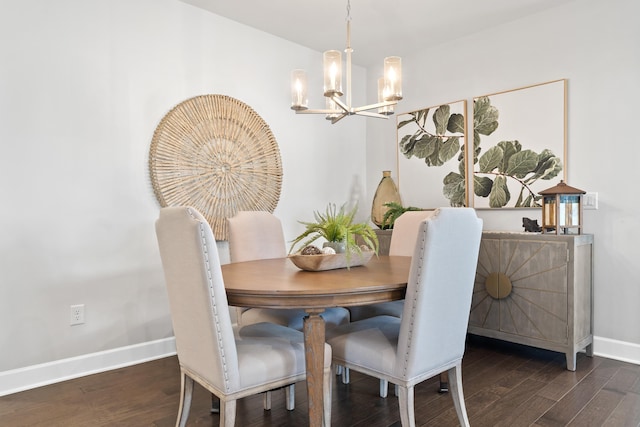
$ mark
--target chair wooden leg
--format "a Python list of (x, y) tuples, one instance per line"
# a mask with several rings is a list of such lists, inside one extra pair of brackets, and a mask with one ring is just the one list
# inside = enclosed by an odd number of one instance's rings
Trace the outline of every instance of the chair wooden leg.
[(295, 384), (291, 384), (285, 388), (286, 404), (286, 409), (290, 411), (294, 410), (295, 408)]
[(176, 423), (176, 427), (185, 427), (188, 417), (190, 409), (193, 393), (194, 384), (194, 380), (188, 376), (183, 372), (181, 372), (181, 386), (180, 399), (177, 419)]
[(271, 410), (271, 391), (268, 391), (263, 393), (263, 409), (266, 410)]
[(414, 386), (409, 387), (399, 386), (399, 392), (398, 399), (401, 422), (402, 427), (415, 427), (414, 395)]
[(323, 427), (331, 427), (331, 412), (332, 390), (332, 375), (331, 368), (325, 370), (323, 377)]
[(379, 394), (381, 398), (386, 398), (388, 394), (388, 381), (386, 380), (380, 379), (379, 386)]
[(211, 397), (212, 404), (211, 405), (211, 413), (214, 413), (219, 414), (220, 412), (220, 400), (216, 396), (212, 394)]
[(236, 406), (237, 400), (231, 400), (229, 401), (221, 401), (220, 422), (220, 427), (235, 427), (236, 410)]
[(349, 368), (345, 367), (343, 367), (342, 376), (342, 380), (343, 384), (349, 384), (350, 380), (350, 375)]
[(453, 400), (455, 409), (461, 426), (469, 427), (469, 423), (464, 398), (462, 384), (461, 365), (460, 363), (448, 371), (450, 379), (451, 393)]
[(449, 390), (449, 380), (448, 373), (446, 372), (442, 372), (439, 377), (439, 388), (438, 392), (441, 393), (447, 393)]

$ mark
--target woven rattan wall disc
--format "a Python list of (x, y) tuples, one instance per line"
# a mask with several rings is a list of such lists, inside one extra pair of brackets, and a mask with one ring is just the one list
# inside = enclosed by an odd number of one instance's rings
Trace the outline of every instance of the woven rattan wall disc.
[(161, 206), (192, 206), (199, 210), (209, 222), (217, 240), (227, 240), (227, 219), (242, 210), (261, 210), (273, 212), (279, 200), (282, 181), (282, 166), (278, 145), (268, 125), (251, 107), (236, 99), (222, 95), (202, 95), (183, 101), (166, 114), (155, 130), (150, 147), (149, 164), (151, 179), (154, 191)]

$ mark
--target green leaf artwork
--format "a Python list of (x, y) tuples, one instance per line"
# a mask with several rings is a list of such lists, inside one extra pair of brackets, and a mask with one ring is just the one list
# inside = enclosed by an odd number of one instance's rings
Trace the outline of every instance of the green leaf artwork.
[(519, 188), (518, 195), (512, 207), (539, 207), (541, 198), (530, 186), (538, 180), (549, 180), (556, 177), (562, 170), (562, 163), (559, 157), (555, 156), (549, 149), (543, 149), (539, 154), (530, 149), (524, 149), (522, 145), (518, 140), (502, 141), (483, 152), (481, 145), (482, 137), (490, 135), (498, 128), (499, 111), (492, 105), (489, 97), (479, 97), (474, 102), (474, 147), (473, 166), (474, 192), (475, 196), (489, 199), (489, 208), (501, 208), (507, 206), (512, 198), (508, 185), (509, 181), (516, 182)]
[(430, 189), (435, 183), (435, 178), (442, 183), (442, 194), (451, 206), (466, 206), (466, 192), (464, 168), (465, 150), (465, 121), (464, 112), (466, 108), (466, 102), (461, 102), (454, 111), (451, 103), (407, 113), (400, 118), (397, 127), (399, 133), (406, 132), (399, 140), (399, 152), (407, 159), (419, 159), (424, 163), (424, 167), (433, 168), (447, 165), (452, 170), (436, 177), (421, 178), (420, 189)]
[[(556, 148), (559, 142), (564, 146), (563, 130), (563, 115), (559, 108), (564, 109), (564, 100), (557, 102), (557, 85), (542, 84), (535, 87), (548, 91), (553, 90), (553, 97), (534, 96), (530, 102), (520, 93), (517, 101), (509, 105), (515, 112), (507, 108), (508, 116), (523, 121), (516, 123), (502, 123), (506, 127), (499, 138), (504, 138), (506, 132), (511, 138), (497, 141), (495, 137), (490, 138), (500, 127), (500, 113), (489, 95), (475, 98), (473, 102), (473, 148), (470, 152), (469, 166), (473, 182), (473, 195), (481, 200), (487, 200), (487, 207), (494, 208), (512, 207), (521, 208), (539, 207), (541, 199), (533, 185), (541, 180), (546, 181), (556, 178), (563, 172), (562, 160), (549, 148), (542, 148), (539, 153), (533, 149), (549, 144)], [(442, 180), (442, 193), (451, 206), (465, 206), (467, 190), (465, 151), (465, 119), (463, 114), (451, 113), (450, 105), (442, 105), (408, 113), (397, 123), (399, 151), (406, 159), (421, 159), (428, 168), (440, 167), (454, 158), (458, 163), (457, 169), (440, 176)], [(562, 85), (561, 97), (564, 92), (564, 80), (550, 83)], [(540, 98), (550, 99), (549, 104), (540, 103)], [(425, 205), (424, 200), (411, 201), (416, 204)], [(536, 136), (530, 137), (531, 128), (535, 128)], [(521, 140), (516, 139), (522, 128)], [(549, 131), (545, 134), (545, 126), (549, 126)]]

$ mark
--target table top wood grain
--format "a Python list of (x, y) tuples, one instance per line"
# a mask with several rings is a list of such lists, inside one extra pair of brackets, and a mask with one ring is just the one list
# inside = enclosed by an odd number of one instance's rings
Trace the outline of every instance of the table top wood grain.
[(366, 264), (361, 266), (322, 271), (302, 271), (286, 258), (280, 258), (228, 264), (221, 266), (229, 303), (235, 306), (277, 308), (323, 308), (339, 306), (350, 306), (404, 299), (411, 261), (411, 257), (387, 256), (374, 257)]

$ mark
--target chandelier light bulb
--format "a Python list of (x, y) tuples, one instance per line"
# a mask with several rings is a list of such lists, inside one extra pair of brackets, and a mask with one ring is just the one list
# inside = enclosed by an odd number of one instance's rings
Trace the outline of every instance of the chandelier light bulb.
[(306, 71), (297, 69), (292, 71), (291, 75), (292, 89), (291, 93), (292, 93), (291, 109), (298, 111), (305, 110), (308, 108), (307, 85), (307, 80)]
[[(384, 77), (378, 78), (378, 102), (381, 103), (385, 101), (388, 96), (388, 90)], [(377, 111), (380, 114), (386, 115), (390, 115), (394, 113), (393, 105), (384, 105), (386, 106), (379, 107)]]
[(386, 94), (385, 101), (397, 101), (402, 99), (402, 88), (401, 65), (401, 58), (396, 56), (384, 58), (384, 76), (386, 88)]
[(342, 88), (342, 59), (341, 52), (336, 50), (330, 50), (323, 53), (324, 72), (324, 96), (329, 97), (335, 95), (339, 96), (343, 95)]

